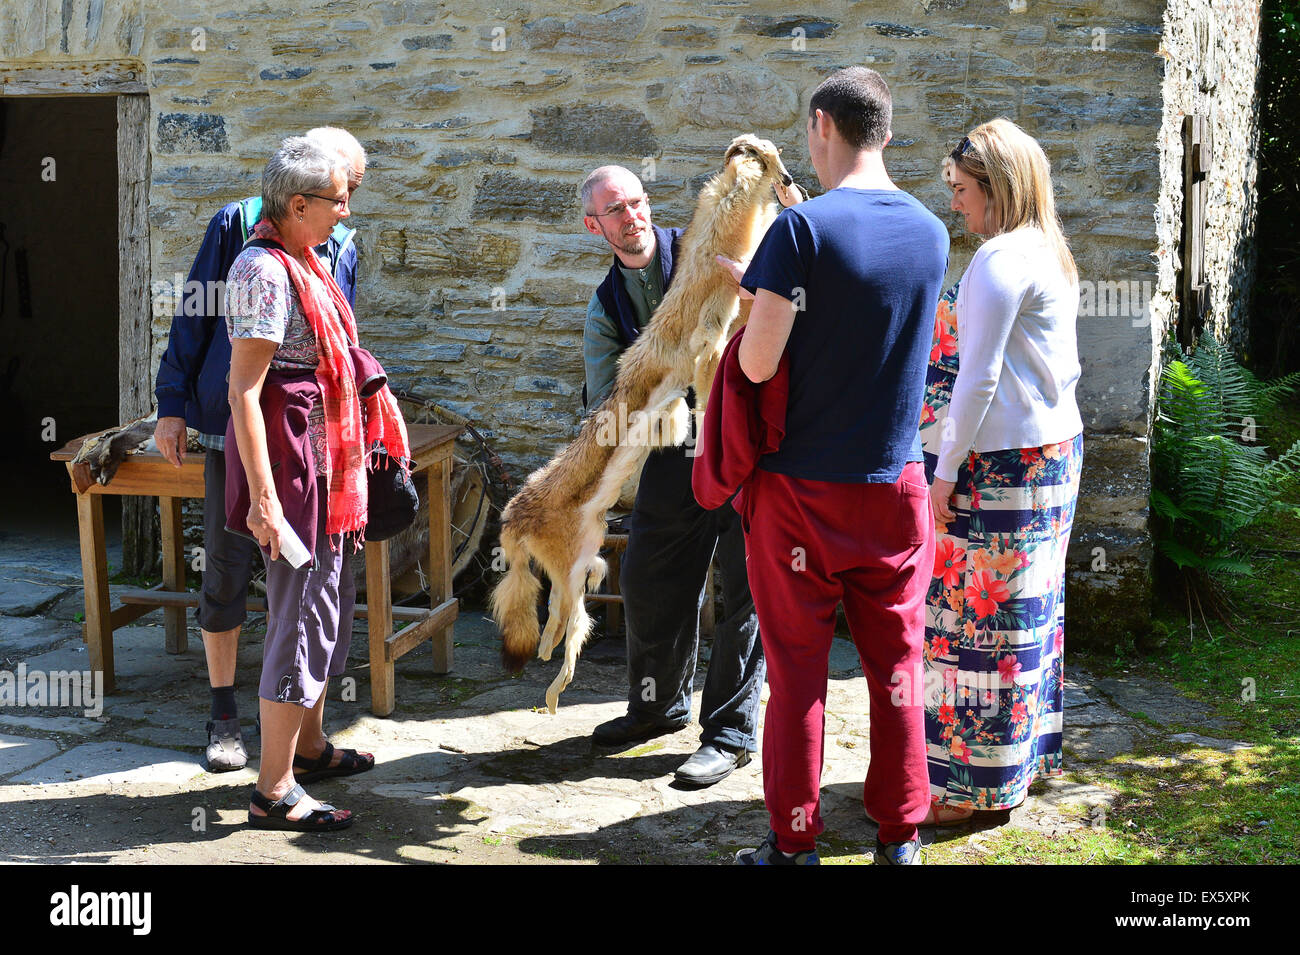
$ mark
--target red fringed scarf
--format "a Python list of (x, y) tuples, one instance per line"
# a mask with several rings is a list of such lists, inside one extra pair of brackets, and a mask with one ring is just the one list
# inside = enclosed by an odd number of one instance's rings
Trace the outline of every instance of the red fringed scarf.
[[(382, 448), (392, 461), (409, 468), (410, 451), (406, 427), (395, 397), (386, 385), (366, 399), (360, 398), (348, 346), (357, 343), (355, 317), (347, 300), (312, 248), (305, 248), (305, 256), (315, 274), (322, 280), (335, 311), (319, 298), (302, 264), (281, 249), (269, 249), (286, 268), (317, 340), (319, 360), (315, 375), (322, 393), (327, 439), (327, 483), (326, 528), (328, 534), (363, 533), (367, 517), (367, 459)], [(254, 226), (255, 237), (284, 245), (277, 229), (265, 219)]]

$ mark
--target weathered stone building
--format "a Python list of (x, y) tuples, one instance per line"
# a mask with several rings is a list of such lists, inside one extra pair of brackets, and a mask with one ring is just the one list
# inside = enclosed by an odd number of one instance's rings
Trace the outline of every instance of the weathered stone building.
[[(521, 477), (575, 431), (580, 393), (582, 309), (607, 262), (600, 242), (583, 232), (573, 193), (585, 169), (617, 161), (643, 174), (660, 224), (685, 223), (695, 191), (735, 132), (753, 131), (777, 141), (799, 179), (814, 186), (803, 140), (807, 93), (823, 75), (842, 65), (870, 64), (888, 79), (895, 97), (894, 140), (885, 153), (891, 175), (949, 222), (954, 238), (951, 278), (957, 278), (976, 246), (949, 209), (939, 161), (973, 124), (1002, 114), (1039, 137), (1053, 163), (1061, 212), (1085, 281), (1079, 340), (1084, 366), (1080, 397), (1088, 432), (1084, 492), (1074, 544), (1076, 625), (1103, 633), (1142, 618), (1149, 581), (1147, 445), (1161, 344), (1178, 318), (1184, 255), (1184, 115), (1203, 115), (1214, 142), (1203, 187), (1204, 248), (1198, 297), (1212, 326), (1241, 331), (1251, 283), (1259, 0), (891, 0), (782, 4), (761, 0), (580, 0), (568, 4), (363, 0), (167, 3), (157, 0), (6, 0), (0, 16), (0, 101), (10, 133), (1, 188), (22, 221), (8, 223), (10, 244), (29, 243), (56, 222), (80, 225), (97, 193), (120, 230), (119, 299), (72, 313), (65, 334), (80, 335), (77, 322), (118, 322), (121, 403), (85, 429), (150, 406), (153, 374), (166, 336), (174, 276), (187, 270), (207, 218), (224, 202), (257, 192), (261, 167), (280, 137), (324, 122), (349, 127), (368, 148), (372, 164), (353, 208), (361, 256), (358, 313), (362, 331), (399, 383), (465, 413), (482, 427)], [(116, 102), (119, 182), (86, 189), (87, 178), (68, 184), (61, 212), (39, 162), (66, 143), (70, 96)], [(51, 377), (83, 374), (74, 368), (30, 367), (15, 387), (34, 408)], [(30, 282), (35, 297), (68, 282), (64, 272)], [(111, 376), (116, 366), (101, 348), (91, 357)], [(85, 138), (105, 133), (87, 121)]]

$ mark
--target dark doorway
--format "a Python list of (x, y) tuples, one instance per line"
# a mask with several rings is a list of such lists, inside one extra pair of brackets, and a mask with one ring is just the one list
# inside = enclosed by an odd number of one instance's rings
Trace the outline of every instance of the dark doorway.
[[(49, 453), (78, 435), (112, 426), (119, 418), (119, 309), (117, 103), (114, 96), (0, 98), (0, 437), (5, 451), (0, 460), (0, 551), (35, 536), (76, 546), (76, 510), (64, 465), (49, 461)], [(120, 498), (106, 497), (106, 527), (111, 538), (118, 538)]]

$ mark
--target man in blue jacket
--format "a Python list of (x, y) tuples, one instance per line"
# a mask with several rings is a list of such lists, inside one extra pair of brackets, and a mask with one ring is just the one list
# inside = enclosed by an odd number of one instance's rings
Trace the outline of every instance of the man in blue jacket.
[[(697, 787), (714, 784), (748, 762), (756, 748), (757, 719), (764, 667), (757, 617), (746, 574), (743, 534), (736, 514), (729, 506), (707, 512), (696, 503), (691, 486), (692, 457), (679, 447), (652, 451), (642, 469), (635, 507), (627, 522), (629, 537), (620, 577), (626, 620), (629, 688), (627, 714), (596, 726), (592, 740), (603, 745), (620, 745), (675, 731), (689, 724), (705, 577), (716, 552), (722, 582), (723, 614), (716, 627), (701, 703), (701, 746), (676, 772), (677, 781)], [(662, 229), (652, 224), (648, 199), (639, 178), (623, 167), (605, 166), (590, 173), (581, 188), (585, 228), (606, 241), (615, 255), (609, 271), (589, 303), (584, 334), (585, 402), (588, 409), (598, 408), (613, 388), (618, 357), (638, 336), (669, 289), (682, 229)], [(798, 201), (786, 192), (783, 203)]]
[[(154, 441), (165, 458), (179, 469), (185, 453), (187, 427), (194, 427), (205, 450), (205, 487), (203, 583), (198, 612), (212, 692), (206, 763), (210, 772), (223, 772), (242, 768), (248, 759), (240, 732), (234, 685), (238, 636), (244, 620), (248, 585), (258, 554), (257, 542), (225, 531), (225, 435), (229, 413), (227, 381), (231, 357), (221, 293), (228, 272), (261, 215), (261, 196), (227, 204), (211, 219), (180, 299), (156, 382), (157, 422)], [(316, 249), (351, 304), (355, 305), (356, 264), (355, 231), (340, 223), (327, 241)], [(365, 173), (366, 154), (355, 138), (342, 129), (321, 126), (306, 135), (342, 155), (348, 165), (349, 198), (359, 186)]]

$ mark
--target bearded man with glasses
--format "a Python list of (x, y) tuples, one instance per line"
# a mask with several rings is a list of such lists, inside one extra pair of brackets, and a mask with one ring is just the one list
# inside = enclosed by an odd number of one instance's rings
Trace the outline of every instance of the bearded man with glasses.
[[(699, 637), (699, 618), (707, 572), (716, 550), (722, 581), (723, 613), (716, 626), (701, 703), (701, 746), (675, 773), (678, 782), (701, 787), (717, 783), (748, 761), (756, 750), (757, 719), (764, 668), (757, 618), (745, 568), (744, 539), (738, 516), (730, 506), (707, 512), (696, 503), (691, 486), (692, 457), (683, 446), (652, 451), (643, 466), (635, 506), (627, 521), (629, 538), (619, 577), (626, 622), (629, 691), (627, 714), (596, 726), (592, 741), (606, 746), (625, 745), (679, 730), (689, 724)], [(652, 224), (649, 200), (638, 177), (621, 166), (603, 166), (588, 174), (579, 191), (587, 231), (603, 238), (615, 255), (608, 273), (589, 301), (584, 334), (584, 405), (589, 412), (599, 409), (614, 385), (618, 358), (646, 326), (670, 286), (682, 229), (664, 229)], [(793, 189), (779, 194), (786, 206), (800, 200)]]

